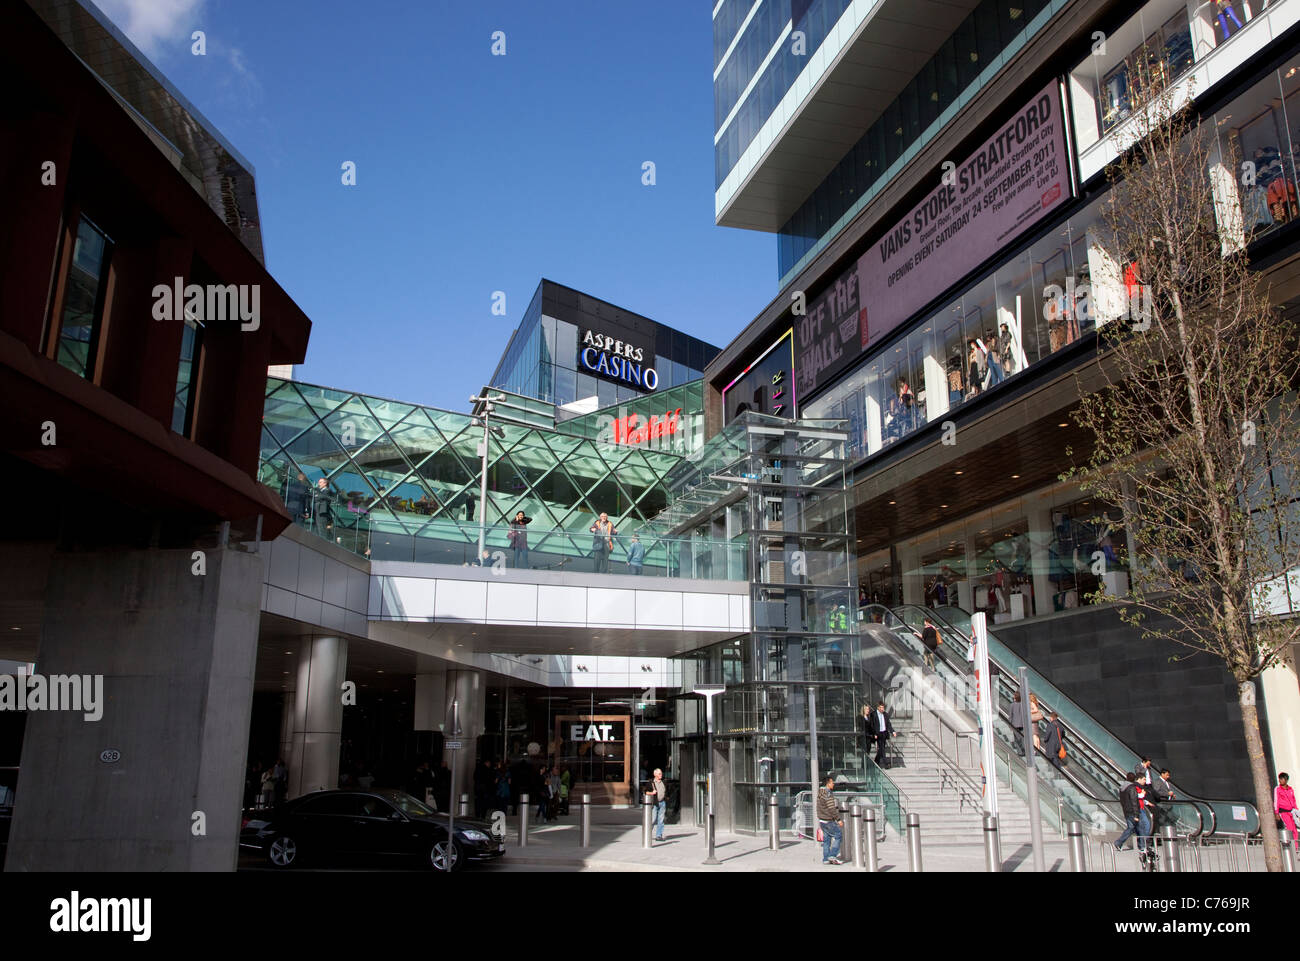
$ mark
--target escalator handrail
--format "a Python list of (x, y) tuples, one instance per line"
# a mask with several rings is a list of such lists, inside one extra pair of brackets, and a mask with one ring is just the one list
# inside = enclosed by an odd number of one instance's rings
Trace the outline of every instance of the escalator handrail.
[[(1062, 705), (1086, 719), (1115, 746), (1109, 751), (1078, 730), (1078, 725), (1070, 725), (1069, 730), (1075, 739), (1087, 746), (1098, 756), (1106, 760), (1116, 770), (1125, 775), (1129, 770), (1122, 769), (1116, 758), (1127, 755), (1134, 771), (1140, 766), (1141, 756), (1112, 733), (1107, 728), (996, 638), (992, 631), (987, 631), (990, 657), (1007, 678), (1018, 678), (1018, 672), (1008, 669), (1008, 664), (1017, 669), (1025, 665), (1032, 686), (1052, 691), (1051, 700), (1058, 708)], [(1211, 804), (1244, 805), (1254, 811), (1257, 820), (1260, 816), (1257, 807), (1248, 799), (1215, 799), (1205, 798), (1175, 785), (1176, 793), (1180, 799)], [(932, 620), (939, 620), (958, 636), (966, 636), (948, 618), (934, 610), (922, 608)], [(945, 609), (960, 611), (966, 618), (972, 615), (955, 605), (946, 605)], [(917, 605), (902, 605), (912, 607)]]

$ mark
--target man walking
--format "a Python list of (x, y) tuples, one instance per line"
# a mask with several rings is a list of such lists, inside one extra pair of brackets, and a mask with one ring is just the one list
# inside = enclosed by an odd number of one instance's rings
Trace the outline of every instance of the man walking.
[(1054, 711), (1050, 713), (1047, 725), (1047, 732), (1042, 741), (1044, 752), (1057, 770), (1063, 770), (1065, 765), (1065, 750), (1063, 740), (1063, 732), (1058, 713)]
[(889, 738), (896, 736), (889, 713), (885, 709), (884, 701), (879, 701), (875, 711), (870, 712), (867, 717), (867, 731), (868, 735), (875, 738), (877, 747), (875, 758), (876, 764), (882, 768), (887, 768), (886, 747)]
[(839, 865), (843, 863), (838, 857), (842, 836), (842, 820), (839, 816), (838, 806), (831, 792), (835, 783), (833, 775), (827, 774), (823, 786), (818, 791), (816, 799), (816, 814), (822, 835), (823, 855), (823, 864)]
[[(1125, 830), (1114, 843), (1116, 851), (1121, 850), (1129, 838), (1136, 834), (1140, 861), (1146, 861), (1148, 856), (1148, 840), (1151, 834), (1151, 823), (1146, 801), (1144, 788), (1138, 782), (1135, 774), (1129, 773), (1125, 775), (1128, 784), (1120, 791), (1119, 798), (1127, 824)], [(1151, 861), (1155, 860), (1154, 852), (1151, 852)]]
[(664, 841), (664, 827), (666, 811), (666, 797), (667, 791), (662, 769), (656, 768), (653, 772), (652, 790), (655, 796), (655, 841)]

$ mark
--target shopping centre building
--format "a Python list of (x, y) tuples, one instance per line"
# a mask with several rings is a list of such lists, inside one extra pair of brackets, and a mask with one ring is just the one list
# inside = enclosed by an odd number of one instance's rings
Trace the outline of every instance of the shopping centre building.
[[(1008, 834), (1017, 838), (1030, 818), (1007, 712), (1021, 665), (1046, 706), (1061, 713), (1074, 762), (1065, 774), (1041, 761), (1041, 818), (1117, 825), (1116, 779), (1144, 753), (1174, 768), (1189, 828), (1251, 831), (1257, 824), (1232, 678), (1204, 656), (1176, 662), (1091, 595), (1127, 587), (1121, 563), (1094, 575), (1093, 556), (1122, 557), (1123, 517), (1059, 478), (1091, 445), (1070, 416), (1081, 385), (1099, 384), (1097, 338), (1125, 265), (1094, 241), (1116, 143), (1132, 113), (1128, 79), (1140, 54), (1194, 91), (1196, 108), (1235, 152), (1260, 160), (1256, 183), (1223, 185), (1252, 260), (1283, 307), (1300, 295), (1290, 100), (1300, 81), (1300, 1), (1118, 4), (1083, 0), (721, 0), (713, 6), (716, 222), (776, 235), (778, 295), (722, 349), (592, 295), (543, 279), (476, 403), (440, 409), (380, 396), (373, 385), (316, 385), (288, 375), (306, 359), (310, 323), (266, 271), (252, 168), (89, 1), (27, 0), (0, 13), (8, 89), (50, 92), (9, 102), (0, 119), (19, 151), (0, 159), (12, 223), (0, 237), (0, 382), (21, 418), (2, 451), (7, 472), (39, 501), (12, 522), (0, 546), (6, 585), (0, 655), (40, 674), (104, 675), (104, 716), (0, 711), (0, 767), (19, 769), (6, 868), (231, 869), (250, 770), (285, 760), (291, 796), (363, 776), (406, 788), (417, 763), (457, 763), (456, 792), (472, 792), (475, 763), (562, 764), (599, 803), (633, 803), (649, 770), (666, 769), (682, 819), (702, 822), (707, 771), (713, 771), (719, 830), (764, 831), (773, 794), (783, 828), (804, 826), (813, 765), (879, 805), (894, 828), (908, 810), (966, 832), (980, 787), (964, 642), (974, 612), (987, 614), (999, 676), (996, 761)], [(149, 296), (161, 276), (209, 287), (260, 285), (258, 326), (231, 312), (154, 321)], [(1300, 756), (1300, 688), (1291, 663), (1268, 671), (1260, 685), (1271, 764), (1285, 770)], [(885, 770), (872, 761), (861, 710), (882, 700), (892, 711), (908, 763)], [(1088, 281), (1102, 294), (1088, 313), (1043, 303), (1045, 289)], [(1007, 361), (994, 377), (971, 365), (969, 342), (999, 338)], [(924, 668), (916, 631), (930, 616), (948, 642), (935, 670)], [(914, 780), (922, 768), (943, 769), (954, 790), (932, 798)], [(702, 685), (721, 685), (709, 756)], [(49, 157), (65, 172), (54, 190), (38, 184)], [(1272, 614), (1291, 616), (1300, 598), (1282, 597)]]

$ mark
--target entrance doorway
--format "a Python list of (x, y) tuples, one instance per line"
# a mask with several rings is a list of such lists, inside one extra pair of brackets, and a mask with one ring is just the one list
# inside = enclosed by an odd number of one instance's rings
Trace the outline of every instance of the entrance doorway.
[(643, 726), (635, 728), (633, 772), (635, 779), (633, 795), (634, 803), (639, 803), (643, 789), (653, 781), (653, 771), (657, 768), (664, 770), (665, 780), (675, 776), (676, 772), (671, 771), (669, 765), (671, 745), (670, 741), (672, 730), (669, 726)]

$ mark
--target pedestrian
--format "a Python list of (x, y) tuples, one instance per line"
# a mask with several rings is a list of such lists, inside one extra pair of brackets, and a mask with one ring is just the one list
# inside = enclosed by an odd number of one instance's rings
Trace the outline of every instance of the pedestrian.
[(504, 760), (498, 764), (495, 776), (495, 797), (497, 809), (507, 812), (512, 812), (511, 780), (508, 768)]
[(595, 573), (608, 573), (608, 558), (613, 546), (613, 539), (617, 533), (606, 512), (601, 512), (597, 521), (591, 526), (590, 531), (593, 535), (592, 555), (593, 559), (593, 569)]
[(475, 803), (475, 816), (480, 819), (485, 818), (495, 786), (495, 773), (489, 760), (483, 759), (475, 770), (473, 780)]
[(1023, 756), (1023, 736), (1025, 719), (1024, 714), (1024, 709), (1021, 697), (1021, 692), (1017, 688), (1010, 710), (1011, 724), (1015, 732), (1015, 747), (1017, 754)]
[(333, 517), (335, 497), (329, 486), (328, 480), (323, 476), (318, 479), (316, 489), (313, 493), (311, 508), (312, 518), (312, 530), (320, 536), (328, 538), (332, 537)]
[(569, 814), (569, 799), (572, 783), (572, 774), (566, 765), (561, 765), (560, 782), (560, 814), (566, 816)]
[(1037, 695), (1031, 692), (1029, 696), (1030, 717), (1031, 729), (1033, 733), (1033, 741), (1035, 749), (1041, 751), (1042, 747), (1038, 729), (1038, 725), (1043, 719), (1043, 714), (1038, 702)]
[(842, 820), (839, 815), (838, 805), (832, 793), (835, 782), (834, 777), (828, 773), (824, 780), (824, 785), (818, 791), (816, 799), (816, 814), (819, 826), (818, 831), (823, 848), (823, 864), (839, 865), (843, 863), (838, 857), (842, 835)]
[(548, 819), (549, 785), (548, 770), (544, 765), (536, 778), (535, 785), (537, 808), (536, 815), (540, 823), (545, 823)]
[(261, 776), (261, 788), (259, 798), (259, 805), (263, 808), (269, 808), (273, 806), (274, 802), (275, 791), (274, 770), (273, 766), (268, 766)]
[(548, 819), (553, 821), (558, 819), (561, 786), (561, 780), (558, 767), (552, 766), (547, 780), (548, 802)]
[(1063, 732), (1058, 713), (1053, 711), (1048, 722), (1046, 740), (1043, 748), (1050, 761), (1057, 770), (1063, 770), (1066, 763), (1067, 752), (1064, 745)]
[(889, 767), (886, 755), (886, 748), (889, 738), (896, 736), (889, 713), (885, 710), (885, 705), (882, 699), (878, 704), (875, 711), (866, 713), (868, 735), (875, 738), (877, 747), (875, 761), (879, 767), (885, 768)]
[(645, 552), (644, 546), (640, 543), (638, 535), (634, 534), (631, 539), (631, 544), (628, 550), (627, 561), (630, 575), (641, 575), (643, 571)]
[[(1148, 862), (1148, 846), (1151, 833), (1151, 823), (1144, 787), (1138, 783), (1136, 775), (1128, 772), (1125, 776), (1128, 783), (1119, 793), (1120, 804), (1127, 823), (1125, 830), (1114, 843), (1115, 851), (1121, 850), (1129, 838), (1136, 834), (1139, 859), (1144, 862)], [(1153, 864), (1156, 856), (1152, 850), (1149, 860)]]
[(288, 774), (287, 767), (283, 758), (278, 758), (273, 770), (274, 794), (274, 800), (276, 804), (282, 803), (285, 799), (287, 795), (287, 788)]
[(519, 509), (511, 523), (507, 538), (514, 552), (514, 567), (518, 569), (526, 569), (530, 568), (528, 536), (526, 526), (531, 522), (531, 518), (527, 517), (523, 511)]
[(926, 666), (933, 670), (935, 669), (935, 656), (938, 646), (942, 643), (942, 639), (933, 623), (927, 618), (924, 623), (921, 639), (925, 650), (923, 656)]
[(1278, 774), (1278, 784), (1274, 790), (1274, 799), (1275, 813), (1279, 826), (1289, 830), (1297, 851), (1300, 851), (1300, 839), (1297, 839), (1297, 830), (1294, 816), (1295, 802), (1294, 790), (1289, 786), (1289, 775), (1284, 772)]
[(655, 824), (656, 832), (654, 840), (659, 841), (664, 841), (664, 826), (665, 822), (667, 789), (662, 769), (656, 768), (653, 773), (654, 778), (651, 789), (655, 798)]
[(1142, 757), (1139, 766), (1135, 771), (1136, 779), (1139, 783), (1147, 787), (1151, 786), (1153, 782), (1154, 772), (1152, 768), (1152, 760), (1148, 757)]

